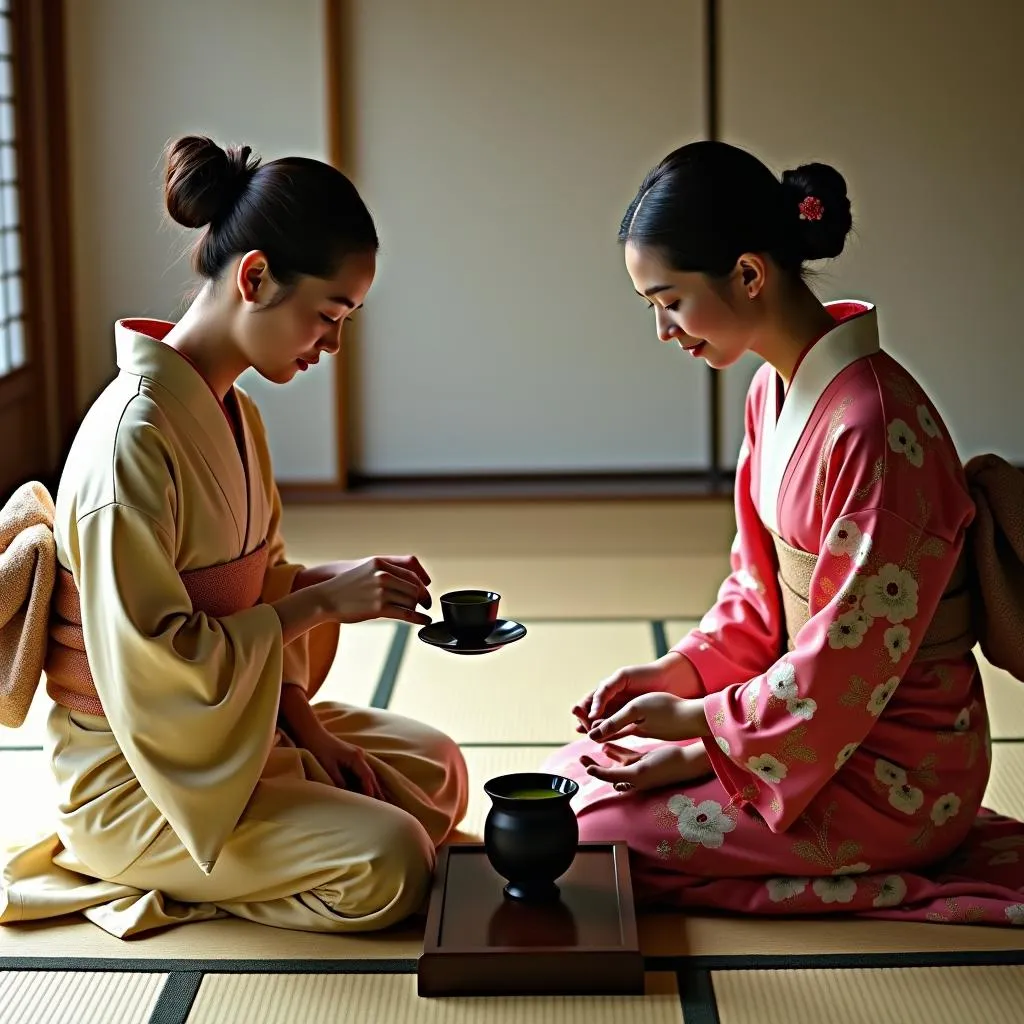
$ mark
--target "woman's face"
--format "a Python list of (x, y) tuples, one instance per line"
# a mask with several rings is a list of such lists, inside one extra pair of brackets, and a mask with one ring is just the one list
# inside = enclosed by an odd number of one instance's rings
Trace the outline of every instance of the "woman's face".
[(279, 302), (280, 286), (270, 277), (265, 256), (259, 252), (252, 252), (241, 258), (235, 279), (243, 300), (236, 338), (238, 347), (251, 365), (265, 378), (275, 383), (286, 383), (320, 359), (321, 355), (335, 355), (340, 349), (344, 324), (355, 310), (360, 308), (374, 279), (376, 259), (372, 252), (348, 255), (331, 279), (303, 275)]
[(729, 278), (713, 280), (703, 273), (677, 271), (667, 267), (655, 250), (626, 243), (624, 260), (636, 291), (655, 312), (656, 333), (663, 343), (674, 342), (695, 357), (703, 358), (712, 368), (721, 369), (735, 363), (750, 349), (752, 335), (747, 286), (743, 282), (744, 272), (739, 263)]

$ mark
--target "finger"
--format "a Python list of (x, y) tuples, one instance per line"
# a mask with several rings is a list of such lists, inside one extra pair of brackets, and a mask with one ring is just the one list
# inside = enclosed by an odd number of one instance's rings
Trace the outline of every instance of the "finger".
[(404, 555), (400, 556), (385, 556), (384, 560), (408, 569), (414, 573), (422, 582), (424, 586), (428, 586), (432, 583), (431, 579), (417, 557), (412, 555)]
[(618, 764), (627, 765), (634, 763), (642, 758), (643, 754), (635, 750), (612, 743), (606, 743), (602, 745), (602, 749), (606, 756)]
[(605, 766), (595, 763), (586, 768), (588, 775), (608, 783), (626, 782), (635, 785), (635, 773), (634, 766), (623, 766), (617, 765)]
[(428, 589), (429, 579), (416, 561), (418, 572), (412, 567), (400, 559), (386, 559), (382, 558), (377, 560), (379, 568), (407, 582), (412, 588), (418, 599), (418, 603), (423, 603), (425, 607), (430, 607), (431, 599)]
[(401, 576), (393, 575), (390, 570), (380, 570), (379, 575), (379, 581), (381, 585), (383, 594), (387, 598), (395, 598), (394, 603), (399, 603), (414, 607), (418, 604), (422, 595), (418, 585)]
[(644, 722), (644, 716), (642, 711), (631, 705), (626, 706), (608, 718), (595, 722), (589, 734), (590, 739), (600, 742), (606, 742), (621, 738), (628, 735), (635, 735), (639, 726)]
[(600, 717), (609, 701), (624, 689), (627, 680), (621, 669), (616, 675), (602, 682), (593, 693), (590, 707), (587, 713), (588, 720), (592, 722)]
[(431, 624), (432, 620), (430, 616), (407, 607), (389, 604), (383, 607), (378, 617), (393, 619), (420, 626)]

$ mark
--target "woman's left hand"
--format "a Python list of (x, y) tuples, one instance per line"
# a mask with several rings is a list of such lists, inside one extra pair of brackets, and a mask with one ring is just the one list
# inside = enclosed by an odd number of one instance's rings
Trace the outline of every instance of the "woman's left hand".
[(647, 790), (692, 781), (713, 774), (713, 770), (702, 743), (696, 743), (686, 746), (663, 746), (644, 753), (614, 744), (605, 744), (601, 750), (612, 761), (612, 765), (602, 765), (589, 755), (581, 755), (580, 762), (592, 777), (611, 784), (618, 790)]
[(655, 692), (636, 697), (608, 718), (595, 722), (588, 735), (591, 740), (604, 743), (628, 736), (636, 736), (670, 741), (699, 738), (712, 735), (704, 713), (704, 698), (679, 698), (667, 693)]
[(296, 745), (309, 751), (338, 788), (360, 793), (373, 798), (384, 800), (385, 795), (362, 749), (337, 737), (325, 728), (313, 709), (303, 688), (293, 684), (282, 685), (280, 711), (287, 734)]

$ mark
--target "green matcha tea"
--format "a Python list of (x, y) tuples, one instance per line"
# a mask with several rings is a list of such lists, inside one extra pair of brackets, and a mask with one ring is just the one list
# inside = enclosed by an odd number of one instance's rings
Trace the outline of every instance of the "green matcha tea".
[(508, 798), (513, 799), (522, 799), (527, 800), (556, 798), (565, 795), (554, 789), (532, 788), (525, 788), (527, 789), (515, 790), (508, 794)]

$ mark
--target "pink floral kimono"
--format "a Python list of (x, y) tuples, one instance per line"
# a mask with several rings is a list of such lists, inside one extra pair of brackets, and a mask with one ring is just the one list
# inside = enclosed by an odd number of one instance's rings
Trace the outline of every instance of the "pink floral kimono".
[[(805, 354), (785, 395), (774, 369), (764, 365), (751, 384), (735, 491), (738, 531), (731, 557), (732, 571), (699, 627), (675, 645), (702, 677), (712, 738), (704, 741), (716, 776), (662, 790), (620, 793), (587, 775), (578, 760), (584, 752), (606, 763), (599, 746), (585, 739), (559, 751), (546, 766), (581, 783), (576, 802), (582, 840), (628, 839), (638, 897), (642, 902), (782, 915), (854, 911), (878, 917), (1024, 925), (1024, 825), (980, 809), (990, 772), (991, 745), (984, 693), (974, 657), (962, 639), (965, 592), (962, 548), (975, 511), (960, 459), (938, 414), (911, 375), (879, 348), (875, 308), (858, 302), (829, 304), (837, 325)], [(808, 570), (803, 594), (782, 569), (801, 553)], [(648, 750), (658, 742), (633, 739), (628, 745)]]

